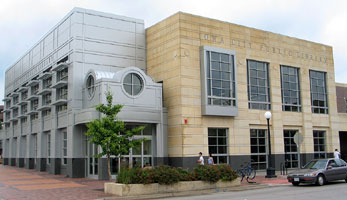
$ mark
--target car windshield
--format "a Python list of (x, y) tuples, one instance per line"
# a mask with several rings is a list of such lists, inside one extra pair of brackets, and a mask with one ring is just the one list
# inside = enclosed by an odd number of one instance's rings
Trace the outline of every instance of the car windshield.
[(304, 169), (324, 169), (326, 166), (327, 160), (316, 160), (314, 161), (310, 161), (305, 167), (304, 165)]

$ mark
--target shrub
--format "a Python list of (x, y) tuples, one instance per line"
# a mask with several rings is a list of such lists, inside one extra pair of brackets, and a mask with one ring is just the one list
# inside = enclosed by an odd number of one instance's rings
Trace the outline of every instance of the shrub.
[(211, 166), (199, 166), (195, 167), (193, 173), (186, 169), (170, 167), (171, 166), (160, 166), (153, 168), (129, 168), (122, 168), (120, 172), (117, 177), (117, 182), (125, 184), (145, 184), (156, 183), (168, 185), (176, 183), (180, 181), (192, 181), (199, 180), (214, 183), (220, 180), (225, 181), (231, 181), (238, 177), (236, 173), (229, 165), (213, 165)]
[(154, 168), (154, 178), (156, 183), (168, 185), (176, 183), (180, 181), (180, 175), (177, 169), (169, 166), (166, 166), (162, 165), (164, 166), (159, 166)]
[(194, 172), (197, 179), (198, 180), (200, 180), (208, 182), (213, 183), (217, 182), (220, 178), (221, 174), (216, 165), (206, 166), (202, 166), (202, 165), (194, 168)]
[(217, 167), (220, 172), (221, 173), (220, 178), (222, 181), (231, 181), (237, 178), (237, 174), (229, 165), (223, 164), (221, 165), (217, 165)]
[(178, 174), (179, 172), (179, 177), (180, 181), (195, 181), (196, 179), (195, 174), (193, 173), (187, 169), (177, 168)]
[(122, 167), (117, 177), (117, 182), (119, 183), (128, 184), (132, 184), (132, 179), (133, 169), (123, 168)]

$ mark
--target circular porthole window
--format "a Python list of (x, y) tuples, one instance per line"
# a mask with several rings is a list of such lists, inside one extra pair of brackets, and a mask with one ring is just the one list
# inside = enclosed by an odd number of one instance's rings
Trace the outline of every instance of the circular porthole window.
[(139, 94), (142, 90), (143, 86), (143, 82), (141, 78), (138, 74), (134, 73), (130, 73), (126, 75), (123, 81), (123, 86), (126, 92), (130, 95), (135, 96)]
[(87, 91), (90, 98), (91, 97), (94, 95), (95, 88), (94, 83), (94, 77), (91, 75), (90, 74), (87, 80), (87, 84), (86, 82)]

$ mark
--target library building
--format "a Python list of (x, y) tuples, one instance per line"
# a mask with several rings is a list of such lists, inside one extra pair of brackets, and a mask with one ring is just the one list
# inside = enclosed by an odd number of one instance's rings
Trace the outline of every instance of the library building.
[(285, 162), (289, 168), (298, 168), (312, 159), (332, 157), (335, 149), (339, 149), (342, 159), (347, 159), (347, 84), (335, 82), (333, 50), (330, 46), (231, 23), (185, 13), (179, 12), (145, 29), (144, 20), (80, 8), (75, 8), (6, 70), (5, 85), (3, 128), (0, 133), (0, 146), (2, 150), (3, 164), (74, 177), (87, 177), (107, 180), (107, 158), (94, 158), (93, 155), (101, 151), (100, 147), (88, 142), (86, 123), (101, 117), (94, 106), (106, 102), (105, 91), (113, 93), (113, 103), (124, 106), (118, 117), (130, 127), (146, 125), (145, 129), (133, 137), (146, 139), (140, 146), (131, 149), (129, 154), (120, 159), (112, 157), (111, 170), (115, 176), (123, 162), (132, 167), (167, 165), (192, 169), (197, 163), (199, 152), (212, 155), (216, 164), (228, 164), (237, 170), (243, 163), (248, 162), (259, 171), (268, 168), (268, 149), (271, 145), (272, 164), (278, 171)]

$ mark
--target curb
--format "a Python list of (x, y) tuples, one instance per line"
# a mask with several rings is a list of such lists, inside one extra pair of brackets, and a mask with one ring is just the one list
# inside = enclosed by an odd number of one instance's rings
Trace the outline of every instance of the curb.
[(238, 192), (257, 189), (262, 189), (272, 187), (285, 186), (289, 184), (262, 184), (256, 183), (254, 184), (243, 185), (226, 188), (221, 188), (204, 190), (196, 191), (183, 192), (173, 193), (164, 193), (148, 195), (135, 196), (119, 197), (110, 197), (99, 199), (97, 200), (132, 200), (143, 199), (141, 200), (154, 199), (164, 198), (175, 197), (185, 197), (192, 196), (207, 195), (216, 193), (221, 192)]

